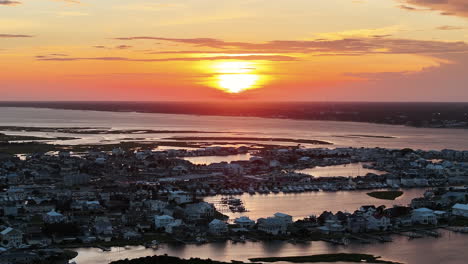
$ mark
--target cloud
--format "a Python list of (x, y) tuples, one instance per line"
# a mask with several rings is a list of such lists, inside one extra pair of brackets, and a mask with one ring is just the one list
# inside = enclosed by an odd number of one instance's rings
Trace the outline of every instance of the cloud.
[(404, 39), (389, 38), (381, 37), (371, 37), (336, 39), (330, 40), (323, 39), (313, 40), (277, 40), (260, 43), (242, 42), (231, 42), (210, 38), (170, 38), (143, 36), (138, 36), (134, 37), (121, 37), (115, 39), (124, 41), (139, 40), (154, 40), (188, 44), (200, 47), (218, 49), (220, 53), (231, 50), (242, 50), (246, 53), (258, 53), (302, 53), (307, 54), (334, 55), (337, 53), (343, 55), (391, 54), (429, 54), (464, 52), (468, 52), (468, 45), (464, 42), (452, 42)]
[(92, 48), (105, 49), (128, 49), (133, 47), (134, 46), (126, 45), (120, 45), (113, 47), (109, 47), (102, 45), (96, 45), (91, 47), (94, 47)]
[(0, 0), (0, 5), (8, 6), (12, 6), (21, 4), (21, 2), (17, 1), (4, 0)]
[(28, 35), (12, 34), (0, 34), (0, 38), (28, 38), (33, 37), (32, 35)]
[[(452, 15), (457, 16), (468, 17), (468, 4), (467, 0), (405, 0), (406, 3), (411, 5), (420, 6), (425, 8), (429, 8), (429, 10), (436, 10), (440, 11), (444, 15)], [(415, 11), (410, 9), (413, 7), (406, 7), (407, 10)]]
[(443, 25), (445, 26), (440, 26), (435, 29), (442, 30), (461, 30), (466, 28), (464, 27), (455, 26)]
[[(6, 6), (13, 6), (22, 4), (23, 3), (19, 1), (9, 0), (0, 0), (0, 7), (1, 5)], [(81, 2), (77, 0), (55, 0), (53, 1), (58, 1), (71, 3), (80, 4)]]
[(180, 61), (202, 61), (225, 60), (255, 60), (278, 61), (293, 61), (298, 60), (294, 57), (278, 55), (265, 56), (259, 55), (235, 56), (223, 56), (201, 57), (189, 57), (167, 58), (144, 59), (121, 57), (68, 57), (58, 56), (42, 55), (38, 55), (35, 59), (42, 61), (84, 61), (88, 60), (97, 61), (118, 61), (141, 62), (157, 62)]

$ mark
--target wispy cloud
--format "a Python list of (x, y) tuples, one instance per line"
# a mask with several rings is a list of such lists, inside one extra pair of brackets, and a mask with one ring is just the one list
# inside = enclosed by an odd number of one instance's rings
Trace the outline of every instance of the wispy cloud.
[(15, 34), (0, 34), (0, 38), (29, 38), (34, 36), (31, 35)]
[(201, 57), (189, 57), (169, 58), (141, 59), (137, 58), (117, 57), (66, 57), (60, 56), (40, 55), (35, 58), (41, 61), (84, 61), (88, 60), (97, 61), (118, 61), (141, 62), (158, 62), (181, 61), (202, 61), (225, 60), (255, 60), (278, 61), (293, 61), (297, 60), (295, 57), (278, 55), (266, 56), (259, 55), (237, 56), (223, 56)]
[(344, 55), (387, 54), (428, 54), (441, 53), (468, 52), (468, 44), (461, 42), (428, 41), (424, 40), (403, 39), (387, 38), (378, 36), (361, 38), (349, 38), (333, 40), (320, 39), (316, 40), (278, 40), (260, 43), (242, 42), (230, 42), (218, 39), (208, 38), (169, 38), (145, 36), (137, 36), (133, 37), (125, 37), (115, 38), (118, 40), (130, 41), (135, 40), (153, 40), (164, 41), (188, 44), (198, 47), (212, 48), (227, 51), (235, 49), (253, 53), (260, 51), (272, 53), (331, 53), (331, 55), (338, 53)]
[[(444, 15), (450, 15), (468, 17), (468, 5), (467, 0), (404, 0), (405, 3), (416, 6), (420, 6), (426, 8), (429, 10), (436, 10), (440, 11)], [(413, 11), (417, 11), (418, 9), (414, 7), (410, 6), (402, 5), (401, 7), (407, 10)]]
[(467, 28), (465, 27), (455, 26), (443, 25), (445, 26), (440, 26), (435, 29), (439, 30), (462, 30)]
[(18, 1), (4, 0), (0, 0), (0, 5), (7, 6), (13, 6), (21, 4), (22, 3)]

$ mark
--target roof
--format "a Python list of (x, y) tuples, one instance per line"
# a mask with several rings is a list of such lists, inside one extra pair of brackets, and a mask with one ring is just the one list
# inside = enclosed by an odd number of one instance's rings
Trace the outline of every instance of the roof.
[(13, 228), (9, 227), (7, 228), (1, 232), (0, 233), (1, 235), (5, 235), (9, 233), (14, 230)]
[(468, 210), (468, 204), (456, 204), (451, 208), (454, 209)]
[(433, 212), (433, 210), (426, 208), (420, 208), (413, 210), (413, 212)]
[(63, 216), (63, 215), (53, 210), (49, 212), (48, 211), (47, 215), (52, 216)]
[(166, 219), (170, 219), (170, 220), (174, 219), (174, 218), (168, 215), (164, 215), (160, 216), (157, 216), (154, 218), (162, 220)]
[(251, 223), (249, 222), (254, 222), (254, 221), (250, 219), (251, 218), (244, 216), (242, 216), (240, 217), (236, 219), (235, 218), (235, 222), (247, 222)]
[(279, 217), (290, 217), (292, 216), (282, 213), (278, 212), (274, 214), (274, 216)]
[(225, 223), (222, 221), (218, 219), (216, 219), (212, 220), (209, 224), (210, 225), (214, 225), (217, 224), (215, 225), (222, 224), (224, 225)]

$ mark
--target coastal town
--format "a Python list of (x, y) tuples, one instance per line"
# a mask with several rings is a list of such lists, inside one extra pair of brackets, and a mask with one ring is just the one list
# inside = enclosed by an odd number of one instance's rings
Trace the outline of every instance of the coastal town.
[[(354, 243), (380, 243), (392, 241), (391, 234), (415, 239), (425, 236), (438, 237), (440, 228), (468, 234), (468, 151), (445, 150), (429, 151), (406, 149), (362, 148), (306, 148), (298, 146), (268, 148), (232, 147), (208, 147), (191, 150), (177, 149), (153, 150), (116, 148), (111, 151), (88, 151), (84, 152), (62, 151), (22, 155), (0, 154), (0, 201), (2, 208), (0, 212), (0, 263), (65, 263), (74, 258), (73, 247), (97, 247), (106, 252), (113, 246), (141, 245), (156, 250), (164, 243), (199, 244), (230, 240), (232, 244), (253, 241), (282, 240), (296, 244), (316, 240), (338, 245)], [(328, 211), (297, 220), (285, 211), (257, 219), (248, 218), (249, 208), (244, 206), (240, 195), (279, 195), (283, 193), (330, 192), (364, 190), (374, 191), (384, 199), (396, 199), (388, 196), (412, 188), (425, 188), (424, 196), (413, 199), (410, 204), (387, 207), (377, 204), (363, 204), (359, 207), (335, 212)], [(376, 172), (360, 176), (315, 177), (302, 171), (309, 168), (353, 164), (357, 163)], [(238, 155), (247, 155), (250, 159), (207, 164), (194, 164), (187, 158)], [(217, 205), (204, 200), (211, 196), (221, 197)], [(226, 210), (240, 216), (231, 218), (224, 214)]]

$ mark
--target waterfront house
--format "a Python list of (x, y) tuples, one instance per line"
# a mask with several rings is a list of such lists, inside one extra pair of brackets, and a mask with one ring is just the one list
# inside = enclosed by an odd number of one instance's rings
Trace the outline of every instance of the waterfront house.
[(209, 228), (209, 233), (215, 235), (221, 235), (227, 233), (228, 229), (227, 224), (224, 222), (218, 219), (215, 219), (211, 221), (208, 226)]
[(411, 218), (413, 223), (420, 224), (430, 224), (434, 225), (437, 224), (437, 216), (435, 215), (433, 210), (426, 208), (419, 208), (412, 211), (412, 213)]
[(365, 232), (367, 229), (367, 222), (365, 218), (360, 214), (356, 214), (356, 213), (348, 217), (347, 222), (347, 230), (352, 233), (358, 233)]
[(381, 214), (375, 214), (366, 218), (367, 222), (367, 229), (370, 230), (381, 231), (390, 229), (392, 225), (391, 224), (390, 218), (387, 217)]
[(317, 228), (320, 232), (325, 234), (336, 233), (340, 233), (344, 232), (345, 229), (343, 225), (337, 220), (326, 220), (324, 225)]
[(235, 219), (234, 223), (238, 225), (241, 228), (249, 229), (254, 227), (255, 223), (256, 222), (250, 219), (251, 218), (244, 216), (238, 217), (240, 218)]
[(278, 212), (274, 214), (274, 217), (281, 220), (285, 225), (288, 225), (293, 223), (292, 216), (282, 213)]
[(274, 217), (270, 217), (266, 218), (261, 218), (257, 220), (257, 229), (266, 233), (274, 235), (282, 234), (286, 233), (287, 229), (287, 227), (282, 220)]
[(187, 204), (184, 211), (185, 219), (190, 222), (207, 221), (211, 221), (214, 216), (215, 209), (213, 204), (208, 203), (204, 202), (200, 202), (200, 203), (191, 204)]
[(22, 244), (23, 238), (23, 233), (20, 231), (16, 229), (9, 227), (7, 227), (7, 228), (0, 232), (0, 243), (2, 247), (11, 248), (17, 248)]
[(455, 204), (452, 208), (452, 214), (456, 216), (468, 217), (468, 204)]

